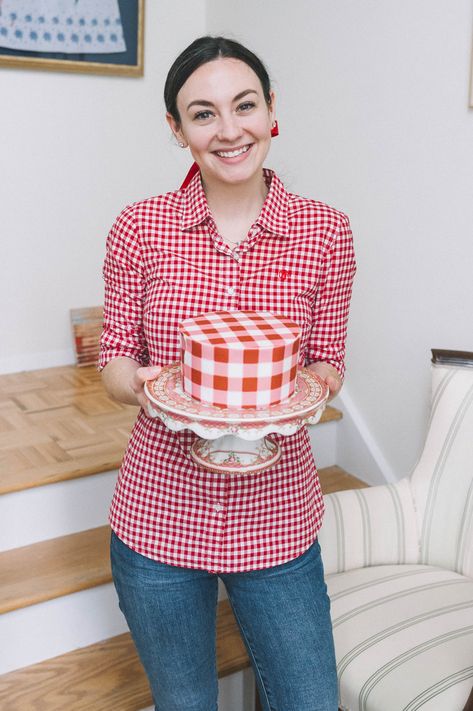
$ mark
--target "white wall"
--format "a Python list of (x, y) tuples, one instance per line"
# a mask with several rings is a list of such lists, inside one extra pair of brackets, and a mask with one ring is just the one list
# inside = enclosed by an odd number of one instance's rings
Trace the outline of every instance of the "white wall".
[(168, 68), (181, 49), (205, 30), (205, 0), (183, 0), (178, 7), (170, 0), (146, 2), (145, 73), (144, 78), (125, 78), (0, 68), (0, 135), (2, 139), (0, 196), (1, 221), (0, 298), (0, 372), (12, 372), (74, 362), (69, 322), (69, 308), (97, 305), (103, 302), (101, 271), (106, 235), (116, 215), (127, 203), (179, 186), (190, 160), (172, 141), (164, 119), (163, 86)]
[(341, 438), (338, 461), (370, 481), (406, 476), (417, 460), (424, 434), (430, 387), (429, 362), (431, 347), (473, 349), (472, 309), (473, 305), (473, 111), (467, 107), (472, 45), (472, 5), (470, 0), (418, 0), (414, 2), (387, 0), (293, 0), (242, 0), (232, 4), (207, 0), (208, 31), (232, 35), (254, 49), (267, 63), (279, 97), (280, 136), (274, 143), (268, 164), (277, 169), (290, 189), (328, 202), (349, 214), (354, 230), (359, 268), (354, 292), (348, 344), (346, 403), (355, 402), (370, 451), (358, 454), (359, 444), (354, 437)]

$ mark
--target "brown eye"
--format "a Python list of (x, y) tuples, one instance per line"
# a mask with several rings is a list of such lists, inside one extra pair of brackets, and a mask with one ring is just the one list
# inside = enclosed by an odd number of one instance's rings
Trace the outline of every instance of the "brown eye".
[(239, 105), (238, 108), (239, 111), (248, 111), (255, 107), (255, 103), (253, 102), (243, 102), (245, 103)]
[(212, 114), (210, 111), (206, 110), (207, 111), (201, 111), (197, 112), (194, 116), (194, 120), (205, 120), (211, 118)]

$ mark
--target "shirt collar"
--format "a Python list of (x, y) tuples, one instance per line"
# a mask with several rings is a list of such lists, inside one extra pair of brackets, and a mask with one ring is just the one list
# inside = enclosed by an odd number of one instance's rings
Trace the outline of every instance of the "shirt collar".
[[(288, 219), (288, 206), (289, 200), (288, 195), (282, 183), (275, 173), (268, 169), (263, 169), (263, 174), (265, 181), (269, 188), (268, 193), (259, 216), (256, 222), (267, 231), (283, 237), (289, 236)], [(181, 208), (181, 229), (186, 230), (203, 223), (210, 218), (211, 214), (202, 185), (200, 172), (190, 182), (188, 186), (182, 191)]]
[(265, 181), (269, 188), (267, 196), (257, 221), (264, 229), (274, 234), (284, 237), (289, 236), (288, 212), (289, 198), (282, 182), (274, 172), (268, 169), (264, 169), (263, 173)]
[(194, 227), (206, 221), (211, 215), (211, 214), (202, 185), (200, 171), (192, 179), (186, 188), (182, 191), (181, 214), (181, 228), (184, 230)]

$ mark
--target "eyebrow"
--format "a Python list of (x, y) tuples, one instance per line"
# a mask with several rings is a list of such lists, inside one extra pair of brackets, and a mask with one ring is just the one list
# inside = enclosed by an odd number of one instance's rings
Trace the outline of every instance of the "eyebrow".
[[(197, 105), (209, 107), (213, 107), (215, 105), (211, 102), (206, 100), (194, 100), (188, 104), (187, 109), (188, 111), (193, 105)], [(257, 94), (258, 92), (252, 89), (248, 89), (241, 92), (234, 97), (232, 103), (239, 100), (248, 94), (252, 93)]]

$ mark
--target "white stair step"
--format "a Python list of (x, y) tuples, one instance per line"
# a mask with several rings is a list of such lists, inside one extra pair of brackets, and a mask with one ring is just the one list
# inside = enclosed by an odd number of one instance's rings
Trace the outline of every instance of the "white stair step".
[[(118, 599), (113, 584), (109, 583), (10, 612), (0, 615), (0, 638), (3, 642), (0, 646), (0, 675), (24, 667), (28, 666), (123, 633), (129, 631), (126, 622), (118, 606)], [(219, 580), (219, 602), (227, 597), (223, 584)]]
[[(0, 629), (0, 639), (9, 641), (0, 647), (0, 674), (54, 657), (126, 631), (126, 623), (119, 609), (117, 597), (111, 581), (109, 554), (110, 530), (108, 526), (98, 528), (0, 553), (0, 579), (4, 582), (0, 591)], [(220, 582), (219, 599), (226, 598), (225, 588)]]
[[(117, 477), (117, 469), (110, 471), (81, 477), (3, 494), (0, 498), (0, 552), (99, 526), (107, 522), (109, 508)], [(318, 468), (331, 466), (336, 459), (337, 420), (331, 420), (309, 427), (311, 442)]]
[(107, 524), (108, 512), (118, 474), (115, 470), (99, 474), (63, 481), (45, 486), (40, 486), (0, 496), (0, 551), (13, 549)]
[(4, 640), (0, 647), (0, 674), (39, 662), (120, 634), (127, 631), (127, 625), (119, 608), (114, 585), (110, 583), (37, 604), (0, 615), (0, 639)]
[[(136, 711), (151, 702), (151, 695), (147, 681), (129, 633), (124, 633), (17, 670), (0, 676), (0, 708), (7, 708), (11, 711), (34, 711), (40, 708), (49, 711), (63, 711), (66, 707), (71, 711), (112, 710)], [(219, 679), (219, 708), (223, 711), (250, 711), (254, 706), (254, 685), (248, 657), (228, 602), (221, 602), (217, 609), (217, 667)], [(223, 684), (223, 678), (229, 679)]]

